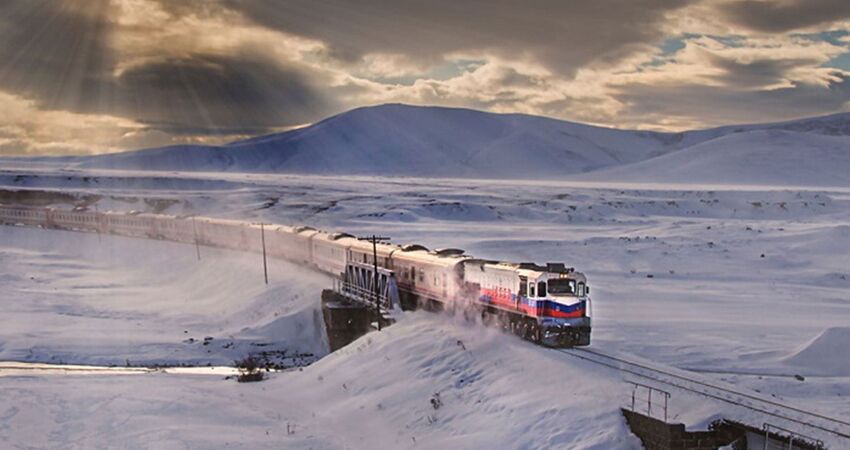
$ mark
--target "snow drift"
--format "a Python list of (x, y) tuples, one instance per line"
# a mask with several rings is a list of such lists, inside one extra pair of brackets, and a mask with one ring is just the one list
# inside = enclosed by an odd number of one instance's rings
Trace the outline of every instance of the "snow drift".
[(850, 376), (850, 360), (847, 356), (846, 350), (850, 345), (850, 327), (833, 327), (828, 328), (798, 351), (785, 359), (786, 363), (796, 366), (805, 367), (825, 376)]

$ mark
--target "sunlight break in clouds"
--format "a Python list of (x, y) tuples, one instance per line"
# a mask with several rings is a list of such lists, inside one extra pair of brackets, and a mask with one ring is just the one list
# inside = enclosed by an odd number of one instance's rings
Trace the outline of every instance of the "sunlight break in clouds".
[(355, 107), (390, 102), (467, 107), (496, 112), (521, 112), (620, 128), (678, 130), (743, 122), (762, 122), (847, 111), (850, 92), (850, 9), (839, 1), (663, 0), (568, 2), (541, 0), (511, 3), (437, 1), (425, 3), (366, 0), (353, 4), (339, 0), (274, 2), (261, 0), (80, 0), (44, 1), (11, 0), (0, 5), (0, 99), (7, 114), (0, 118), (0, 154), (57, 154), (106, 152), (177, 143), (218, 143), (303, 125)]
[[(0, 92), (0, 115), (3, 119), (0, 129), (0, 154), (21, 154), (28, 155), (50, 153), (68, 153), (81, 154), (100, 153), (120, 150), (128, 145), (134, 145), (138, 142), (150, 143), (155, 141), (138, 140), (139, 135), (147, 133), (144, 126), (127, 119), (109, 116), (85, 114), (78, 114), (62, 111), (42, 111), (36, 108), (34, 102)], [(160, 144), (167, 142), (168, 137), (162, 137)]]

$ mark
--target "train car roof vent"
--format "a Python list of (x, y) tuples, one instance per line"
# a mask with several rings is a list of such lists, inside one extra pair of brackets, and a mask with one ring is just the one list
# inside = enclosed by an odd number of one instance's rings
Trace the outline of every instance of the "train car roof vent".
[(434, 252), (436, 255), (445, 257), (446, 256), (458, 256), (463, 255), (465, 251), (463, 249), (453, 248), (444, 248), (442, 249), (436, 249)]
[(405, 252), (412, 251), (418, 251), (420, 250), (426, 251), (430, 250), (426, 247), (422, 245), (418, 244), (408, 244), (401, 247), (401, 250)]
[(573, 268), (568, 268), (562, 263), (547, 263), (546, 266), (547, 272), (558, 273), (569, 273), (573, 271)]
[(295, 232), (298, 233), (305, 231), (317, 231), (315, 228), (307, 226), (299, 226), (295, 227)]
[(344, 238), (354, 238), (354, 236), (350, 234), (346, 233), (333, 233), (330, 237), (331, 239), (335, 241)]
[(523, 262), (519, 263), (519, 268), (529, 270), (544, 271), (546, 268), (535, 263), (531, 262)]

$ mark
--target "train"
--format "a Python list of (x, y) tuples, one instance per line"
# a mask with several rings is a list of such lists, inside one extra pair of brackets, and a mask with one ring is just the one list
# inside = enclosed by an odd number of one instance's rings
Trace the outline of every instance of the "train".
[(0, 224), (21, 225), (155, 239), (253, 252), (263, 252), (263, 237), (268, 256), (310, 266), (332, 276), (342, 278), (349, 263), (376, 264), (394, 273), (402, 308), (409, 309), (424, 306), (448, 310), (479, 313), (484, 317), (497, 319), (499, 324), (524, 338), (548, 347), (586, 346), (590, 344), (591, 324), (591, 308), (590, 287), (584, 274), (562, 263), (535, 264), (479, 259), (452, 248), (431, 250), (419, 244), (402, 245), (366, 242), (346, 233), (327, 232), (307, 226), (270, 225), (218, 218), (130, 212), (100, 212), (82, 208), (63, 210), (46, 207), (0, 205)]

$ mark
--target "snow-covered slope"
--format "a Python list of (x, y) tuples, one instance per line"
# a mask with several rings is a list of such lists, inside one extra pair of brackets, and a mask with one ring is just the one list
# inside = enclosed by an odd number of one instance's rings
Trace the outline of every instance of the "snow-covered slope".
[(599, 181), (654, 182), (729, 184), (748, 184), (786, 186), (850, 186), (850, 138), (843, 136), (829, 136), (815, 133), (772, 129), (743, 131), (709, 140), (678, 151), (644, 161), (598, 171), (583, 175), (578, 178)]
[(807, 369), (812, 372), (820, 372), (827, 376), (850, 376), (850, 358), (840, 356), (845, 352), (850, 342), (850, 327), (832, 327), (825, 330), (819, 335), (785, 360), (789, 364)]
[(319, 292), (330, 282), (324, 276), (277, 259), (269, 259), (270, 286), (263, 285), (262, 270), (255, 255), (205, 247), (200, 249), (201, 259), (197, 261), (194, 247), (174, 243), (61, 231), (46, 233), (37, 229), (2, 226), (0, 230), (0, 285), (4, 291), (0, 303), (0, 360), (114, 365), (187, 364), (228, 364), (259, 348), (272, 353), (309, 353), (321, 358), (327, 351), (317, 298)]

